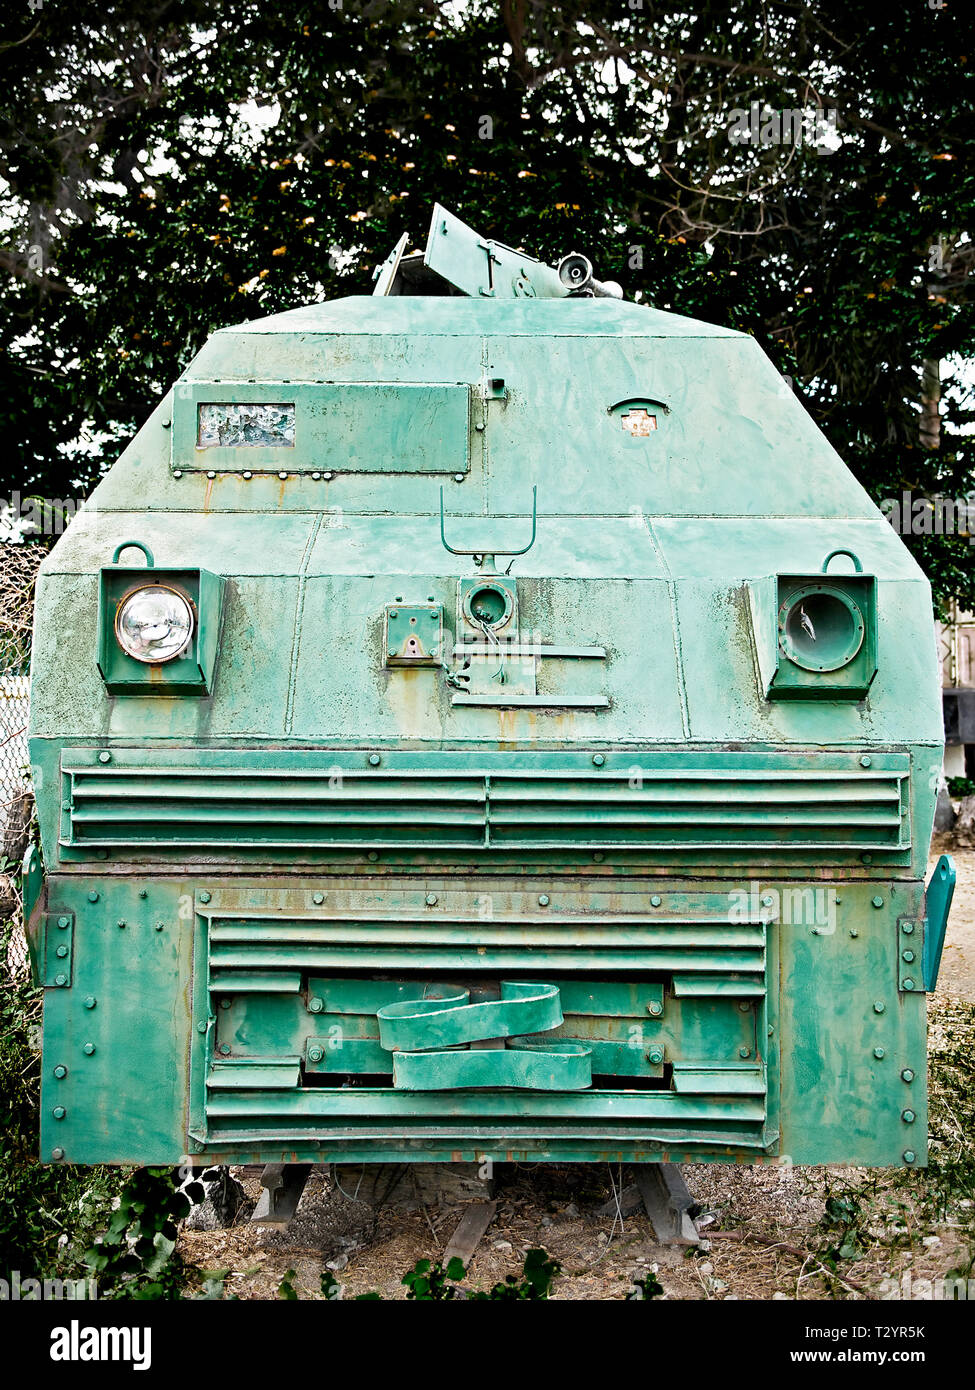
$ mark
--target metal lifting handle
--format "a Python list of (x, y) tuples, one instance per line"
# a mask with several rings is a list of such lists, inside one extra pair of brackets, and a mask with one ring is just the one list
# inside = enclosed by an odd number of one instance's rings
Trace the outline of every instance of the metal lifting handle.
[(529, 544), (520, 549), (512, 550), (484, 547), (473, 549), (459, 549), (452, 546), (448, 543), (445, 533), (444, 488), (440, 487), (440, 509), (441, 537), (443, 545), (448, 552), (455, 555), (469, 555), (474, 557), (503, 555), (509, 557), (516, 557), (527, 553), (532, 547), (535, 542), (537, 529), (537, 485), (533, 489), (532, 532)]
[(839, 548), (830, 552), (823, 562), (821, 572), (825, 574), (832, 559), (840, 555), (844, 555), (850, 558), (853, 562), (856, 573), (863, 573), (863, 567), (861, 562), (856, 554), (850, 550), (845, 548)]
[(113, 565), (118, 563), (120, 554), (126, 549), (134, 547), (142, 551), (145, 557), (147, 564), (147, 568), (154, 568), (154, 558), (152, 553), (148, 546), (141, 542), (136, 540), (127, 540), (119, 544), (115, 549), (113, 553), (112, 560)]

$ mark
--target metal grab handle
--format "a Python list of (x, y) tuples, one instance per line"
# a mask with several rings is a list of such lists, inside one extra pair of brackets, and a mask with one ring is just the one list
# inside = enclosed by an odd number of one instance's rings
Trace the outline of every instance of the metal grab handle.
[(532, 532), (531, 538), (527, 546), (516, 550), (502, 549), (495, 547), (480, 547), (476, 549), (457, 549), (448, 543), (445, 533), (444, 488), (440, 487), (440, 519), (442, 544), (448, 552), (455, 555), (483, 556), (487, 555), (494, 556), (503, 555), (509, 557), (516, 557), (527, 553), (532, 547), (535, 542), (537, 530), (537, 485), (533, 489)]
[(147, 564), (147, 568), (154, 568), (154, 557), (149, 547), (140, 541), (136, 540), (126, 540), (117, 545), (113, 553), (112, 560), (112, 565), (117, 564), (121, 553), (128, 548), (138, 548), (144, 554)]
[(471, 1004), (466, 989), (446, 998), (400, 1001), (384, 1006), (377, 1011), (381, 1046), (390, 1051), (416, 1052), (545, 1031), (558, 1027), (563, 1021), (558, 986), (538, 984), (501, 982), (501, 999)]
[(854, 552), (845, 548), (839, 548), (830, 552), (823, 562), (821, 569), (822, 574), (827, 573), (829, 564), (833, 558), (840, 555), (844, 555), (848, 557), (853, 561), (856, 573), (863, 573), (863, 568), (862, 563)]

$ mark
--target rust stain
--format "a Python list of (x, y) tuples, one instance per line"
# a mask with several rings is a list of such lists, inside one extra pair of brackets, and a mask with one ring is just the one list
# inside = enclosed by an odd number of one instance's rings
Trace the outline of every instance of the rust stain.
[(214, 480), (208, 478), (205, 485), (203, 505), (203, 510), (206, 511), (210, 509)]

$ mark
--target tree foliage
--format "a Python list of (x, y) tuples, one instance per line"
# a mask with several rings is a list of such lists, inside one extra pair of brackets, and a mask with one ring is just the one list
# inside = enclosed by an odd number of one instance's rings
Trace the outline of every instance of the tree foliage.
[[(915, 4), (864, 10), (836, 0), (719, 0), (683, 9), (646, 0), (544, 1), (327, 0), (314, 6), (283, 0), (270, 11), (256, 0), (136, 0), (127, 4), (27, 0), (4, 9), (0, 37), (0, 350), (0, 427), (16, 449), (5, 467), (9, 487), (56, 497), (89, 488), (213, 329), (316, 299), (369, 291), (372, 272), (403, 229), (421, 238), (435, 198), (484, 232), (547, 259), (581, 248), (631, 296), (755, 334), (873, 497), (966, 492), (972, 487), (971, 404), (956, 365), (973, 350), (971, 112), (975, 103), (975, 21), (964, 5)], [(754, 102), (762, 120), (789, 109), (836, 113), (837, 134), (818, 144), (732, 142), (728, 132)], [(910, 537), (938, 592), (975, 606), (975, 582), (967, 537)], [(940, 440), (921, 437), (922, 379), (929, 402), (941, 363)]]

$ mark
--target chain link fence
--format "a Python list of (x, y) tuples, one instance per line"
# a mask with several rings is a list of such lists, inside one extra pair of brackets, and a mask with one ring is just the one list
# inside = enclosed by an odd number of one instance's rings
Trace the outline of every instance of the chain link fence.
[(29, 699), (29, 666), (34, 586), (38, 567), (46, 552), (42, 546), (0, 543), (0, 978), (8, 981), (22, 979), (29, 967), (18, 877), (20, 864), (33, 831), (33, 799), (30, 786), (27, 734)]

